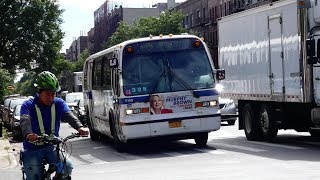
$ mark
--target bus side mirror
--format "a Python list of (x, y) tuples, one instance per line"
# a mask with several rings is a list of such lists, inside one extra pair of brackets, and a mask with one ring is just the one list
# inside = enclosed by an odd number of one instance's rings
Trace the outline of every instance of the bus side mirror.
[(118, 65), (118, 59), (116, 58), (111, 58), (110, 60), (109, 58), (109, 63), (110, 67), (117, 67)]
[(221, 80), (225, 79), (225, 70), (223, 69), (220, 69), (216, 70), (216, 76), (217, 80)]

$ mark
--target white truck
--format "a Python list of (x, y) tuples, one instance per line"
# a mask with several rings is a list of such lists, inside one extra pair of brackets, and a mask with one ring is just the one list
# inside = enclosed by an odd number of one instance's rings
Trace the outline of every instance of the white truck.
[(265, 5), (237, 13), (224, 17), (218, 21), (219, 45), (219, 64), (221, 69), (225, 69), (226, 77), (221, 83), (224, 88), (221, 95), (238, 101), (239, 119), (239, 129), (244, 129), (247, 140), (271, 140), (276, 137), (279, 129), (293, 129), (299, 132), (310, 132), (311, 135), (320, 136), (320, 30), (320, 4), (319, 0), (282, 0)]

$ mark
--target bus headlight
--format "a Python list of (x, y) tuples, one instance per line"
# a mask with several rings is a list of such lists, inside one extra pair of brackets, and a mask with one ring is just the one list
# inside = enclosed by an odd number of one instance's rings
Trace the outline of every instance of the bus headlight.
[(145, 113), (149, 113), (149, 108), (136, 108), (134, 109), (126, 109), (126, 115), (135, 114)]
[(208, 107), (214, 107), (218, 105), (218, 101), (215, 100), (211, 101), (197, 102), (195, 104), (195, 108)]

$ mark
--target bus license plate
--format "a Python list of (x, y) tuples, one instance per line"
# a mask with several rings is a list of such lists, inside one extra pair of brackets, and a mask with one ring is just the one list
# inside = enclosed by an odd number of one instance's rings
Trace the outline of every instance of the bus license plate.
[(182, 127), (182, 125), (181, 121), (171, 121), (173, 122), (169, 122), (169, 127), (171, 128), (175, 128)]

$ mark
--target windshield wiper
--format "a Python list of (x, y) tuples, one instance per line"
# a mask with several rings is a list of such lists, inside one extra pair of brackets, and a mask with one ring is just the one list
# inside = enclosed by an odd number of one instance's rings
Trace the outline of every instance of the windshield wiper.
[(165, 82), (166, 82), (166, 78), (165, 77), (166, 77), (168, 73), (166, 67), (160, 75), (158, 80), (154, 85), (151, 92), (150, 93), (150, 94), (154, 94), (156, 90), (157, 89), (159, 84), (164, 77)]
[[(151, 92), (150, 93), (150, 94), (154, 94), (161, 80), (164, 78), (165, 82), (166, 82), (166, 77), (168, 77), (169, 79), (168, 78), (170, 85), (170, 91), (172, 91), (172, 85), (171, 87), (172, 82), (172, 78), (170, 78), (172, 75), (172, 77), (177, 80), (178, 83), (182, 85), (188, 90), (192, 92), (193, 96), (194, 97), (199, 98), (199, 97), (188, 83), (187, 83), (182, 79), (174, 72), (173, 72), (168, 60), (163, 60), (163, 65), (164, 63), (165, 67), (158, 80), (153, 87)], [(167, 76), (170, 74), (171, 76)]]
[[(182, 85), (188, 90), (192, 92), (193, 96), (194, 97), (199, 98), (199, 97), (188, 83), (187, 83), (174, 72), (171, 67), (168, 60), (167, 59), (166, 66), (168, 68), (166, 68), (168, 71), (173, 77), (174, 78)], [(171, 85), (170, 86), (171, 88)]]

